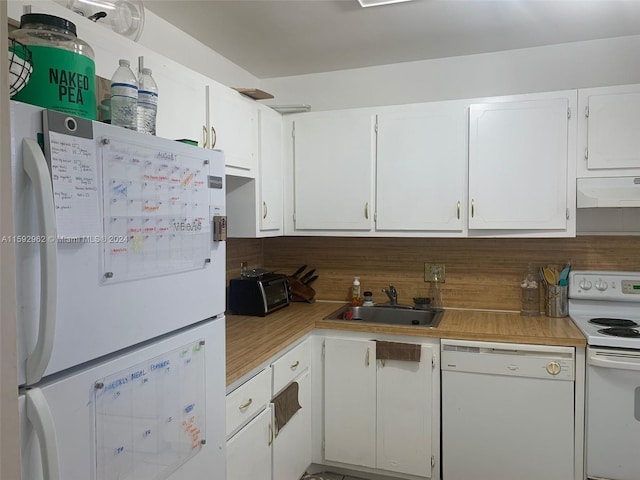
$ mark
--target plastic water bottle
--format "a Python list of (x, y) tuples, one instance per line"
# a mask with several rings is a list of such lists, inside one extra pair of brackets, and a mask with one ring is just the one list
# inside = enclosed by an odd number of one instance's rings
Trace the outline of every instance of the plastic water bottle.
[(156, 119), (158, 99), (158, 88), (156, 83), (152, 76), (152, 70), (144, 67), (138, 81), (137, 128), (139, 132), (147, 133), (152, 135), (156, 135)]
[(136, 130), (137, 124), (138, 85), (136, 78), (130, 67), (130, 62), (124, 59), (120, 59), (118, 68), (115, 72), (111, 80), (111, 121), (112, 125), (124, 127), (129, 129)]

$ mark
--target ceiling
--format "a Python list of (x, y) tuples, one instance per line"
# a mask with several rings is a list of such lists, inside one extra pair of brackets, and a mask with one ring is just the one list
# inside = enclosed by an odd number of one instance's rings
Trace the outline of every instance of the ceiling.
[(473, 54), (578, 41), (640, 34), (640, 0), (419, 0), (376, 7), (362, 8), (356, 0), (144, 0), (145, 8), (160, 16), (260, 79), (347, 69), (403, 62)]

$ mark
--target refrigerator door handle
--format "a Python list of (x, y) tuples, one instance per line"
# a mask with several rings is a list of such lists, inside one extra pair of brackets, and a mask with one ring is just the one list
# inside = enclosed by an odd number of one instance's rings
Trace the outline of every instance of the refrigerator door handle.
[(46, 160), (37, 142), (30, 138), (24, 138), (23, 143), (23, 161), (24, 169), (33, 184), (38, 218), (39, 234), (43, 240), (40, 244), (40, 304), (38, 337), (34, 351), (29, 354), (26, 364), (26, 384), (34, 384), (41, 380), (51, 357), (56, 319), (57, 273), (56, 218), (53, 189)]
[(35, 388), (26, 391), (26, 412), (28, 420), (33, 426), (39, 441), (42, 461), (43, 475), (43, 480), (60, 480), (59, 466), (57, 450), (57, 441), (55, 431), (55, 427), (50, 409), (45, 397), (40, 388)]

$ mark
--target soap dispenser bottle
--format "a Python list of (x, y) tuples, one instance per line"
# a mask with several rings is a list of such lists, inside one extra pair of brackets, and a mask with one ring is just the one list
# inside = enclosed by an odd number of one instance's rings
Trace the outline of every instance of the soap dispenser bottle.
[(361, 305), (361, 292), (360, 279), (359, 277), (355, 277), (352, 284), (351, 293), (351, 301), (352, 305), (357, 306)]

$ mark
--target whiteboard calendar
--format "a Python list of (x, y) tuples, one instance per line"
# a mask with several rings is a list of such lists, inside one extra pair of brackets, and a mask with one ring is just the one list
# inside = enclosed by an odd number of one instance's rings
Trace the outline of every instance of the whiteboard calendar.
[(204, 267), (209, 258), (211, 235), (211, 225), (209, 221), (208, 164), (201, 159), (173, 151), (159, 150), (144, 145), (112, 138), (104, 138), (99, 143), (102, 156), (104, 244), (104, 277), (111, 282), (150, 277)]

